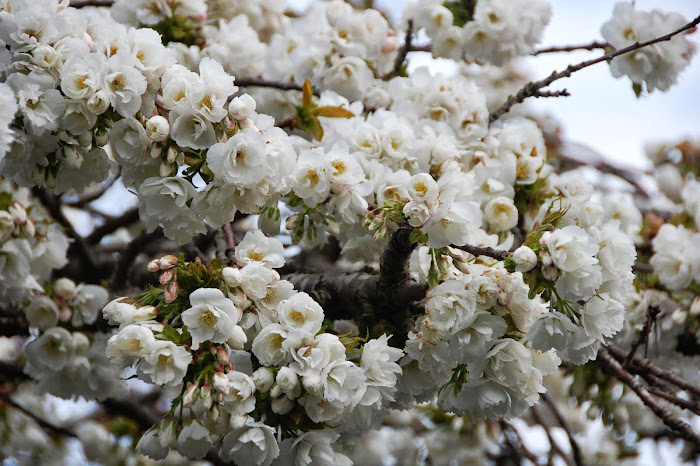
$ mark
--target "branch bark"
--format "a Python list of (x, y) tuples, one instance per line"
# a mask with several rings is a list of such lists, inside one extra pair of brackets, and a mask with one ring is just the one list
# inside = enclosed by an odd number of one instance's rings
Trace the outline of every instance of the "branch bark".
[(409, 18), (405, 35), (404, 45), (400, 48), (393, 67), (390, 71), (381, 77), (382, 80), (388, 80), (401, 74), (401, 68), (405, 60), (408, 53), (412, 48), (413, 29), (414, 25), (413, 20)]
[(519, 92), (509, 97), (505, 103), (491, 114), (489, 118), (489, 123), (492, 123), (508, 112), (515, 104), (523, 102), (526, 98), (535, 96), (539, 93), (541, 89), (550, 85), (557, 80), (567, 77), (580, 70), (604, 61), (609, 61), (616, 57), (656, 43), (669, 40), (673, 37), (696, 26), (700, 23), (700, 15), (692, 21), (680, 28), (663, 36), (644, 42), (637, 42), (627, 47), (617, 50), (594, 59), (588, 60), (574, 65), (570, 65), (565, 69), (559, 72), (555, 71), (546, 78), (539, 81), (528, 82)]

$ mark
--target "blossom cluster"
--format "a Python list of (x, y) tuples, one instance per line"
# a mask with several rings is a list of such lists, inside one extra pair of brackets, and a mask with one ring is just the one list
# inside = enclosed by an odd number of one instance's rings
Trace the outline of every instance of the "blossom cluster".
[[(610, 66), (611, 74), (617, 78), (627, 75), (634, 84), (640, 86), (644, 83), (649, 92), (658, 89), (665, 92), (677, 81), (679, 73), (687, 67), (697, 47), (683, 35), (676, 35), (669, 40), (659, 42), (649, 47), (645, 47), (613, 59)], [(633, 3), (619, 2), (615, 4), (612, 18), (601, 26), (601, 33), (604, 39), (616, 49), (621, 49), (636, 43), (655, 39), (678, 29), (687, 23), (686, 19), (678, 13), (666, 13), (659, 10), (643, 11), (637, 10)]]
[(222, 459), (240, 464), (269, 464), (278, 457), (295, 458), (298, 464), (340, 464), (348, 460), (340, 453), (335, 453), (331, 445), (340, 435), (368, 429), (381, 419), (382, 408), (394, 400), (396, 380), (402, 370), (396, 362), (404, 352), (389, 346), (387, 335), (367, 341), (360, 337), (324, 331), (324, 310), (306, 293), (297, 291), (273, 269), (284, 265), (282, 244), (256, 231), (248, 233), (235, 249), (237, 266), (223, 267), (219, 264), (187, 263), (173, 256), (167, 256), (149, 263), (149, 270), (156, 272), (163, 286), (134, 298), (118, 298), (103, 308), (104, 317), (121, 329), (107, 342), (107, 356), (119, 368), (133, 367), (137, 376), (144, 381), (168, 388), (177, 395), (166, 418), (144, 435), (136, 449), (153, 458), (164, 458), (173, 447), (188, 457), (201, 458), (215, 445)]

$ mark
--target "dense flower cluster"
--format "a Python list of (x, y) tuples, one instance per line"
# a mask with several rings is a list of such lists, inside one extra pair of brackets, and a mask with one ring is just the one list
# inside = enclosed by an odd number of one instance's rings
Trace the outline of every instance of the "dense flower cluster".
[[(367, 430), (381, 419), (382, 407), (394, 400), (396, 380), (402, 370), (396, 362), (404, 353), (388, 345), (388, 336), (368, 340), (323, 331), (324, 311), (307, 293), (298, 292), (273, 269), (284, 265), (281, 243), (257, 231), (248, 233), (236, 249), (237, 267), (204, 266), (200, 263), (185, 263), (171, 255), (149, 263), (149, 270), (158, 272), (164, 288), (152, 291), (135, 298), (118, 298), (103, 309), (104, 317), (121, 328), (107, 343), (107, 356), (121, 368), (134, 367), (139, 379), (172, 389), (179, 394), (164, 421), (145, 434), (137, 448), (152, 458), (163, 459), (173, 447), (186, 457), (202, 458), (212, 446), (218, 446), (222, 459), (240, 464), (269, 464), (279, 456), (303, 464), (340, 464), (348, 460), (340, 453), (335, 453), (331, 445), (341, 433)], [(280, 428), (284, 439), (280, 444), (275, 431)], [(206, 280), (210, 286), (201, 288), (194, 284)], [(331, 431), (321, 426), (339, 426)]]

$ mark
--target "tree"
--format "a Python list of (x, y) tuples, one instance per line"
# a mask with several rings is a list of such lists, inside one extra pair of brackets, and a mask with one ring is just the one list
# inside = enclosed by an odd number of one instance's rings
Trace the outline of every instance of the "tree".
[[(284, 14), (284, 2), (132, 0), (98, 1), (8, 0), (0, 8), (0, 189), (0, 453), (23, 463), (73, 463), (81, 457), (103, 464), (202, 459), (218, 464), (350, 464), (551, 463), (580, 464), (636, 461), (643, 445), (672, 446), (682, 460), (700, 458), (700, 373), (700, 146), (690, 140), (649, 149), (656, 179), (600, 161), (580, 161), (567, 154), (558, 131), (537, 121), (520, 104), (531, 97), (558, 98), (569, 94), (549, 86), (587, 67), (607, 62), (614, 77), (630, 79), (636, 95), (669, 90), (696, 51), (687, 37), (700, 21), (620, 2), (600, 30), (604, 40), (576, 46), (536, 48), (552, 13), (546, 0), (433, 0), (409, 4), (395, 26), (368, 2), (317, 2), (303, 15)], [(586, 49), (596, 57), (528, 83), (511, 71), (518, 56)], [(432, 75), (426, 68), (407, 73), (407, 57), (418, 50), (472, 65), (452, 76)], [(63, 421), (50, 414), (58, 399), (88, 400)], [(119, 212), (127, 189), (139, 200)], [(417, 45), (415, 34), (422, 30), (430, 41)], [(601, 175), (590, 180), (581, 164)]]

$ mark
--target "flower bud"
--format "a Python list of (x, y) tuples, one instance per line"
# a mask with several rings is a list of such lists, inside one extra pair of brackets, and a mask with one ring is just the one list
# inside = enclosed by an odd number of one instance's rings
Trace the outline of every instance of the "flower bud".
[(92, 143), (92, 134), (90, 131), (86, 131), (77, 136), (77, 140), (80, 146), (85, 149), (89, 149), (91, 147)]
[(199, 394), (199, 390), (198, 386), (191, 382), (189, 382), (182, 401), (184, 406), (188, 406), (192, 404)]
[(213, 403), (213, 399), (212, 395), (211, 388), (208, 383), (205, 382), (201, 388), (199, 396), (204, 406), (207, 410), (210, 409)]
[(289, 394), (294, 392), (298, 388), (300, 384), (298, 375), (294, 371), (288, 367), (284, 366), (285, 367), (281, 367), (276, 377), (276, 382), (280, 388), (284, 391), (285, 394)]
[(149, 152), (150, 156), (154, 159), (158, 159), (162, 155), (163, 147), (162, 145), (155, 144), (150, 147)]
[(4, 240), (10, 237), (14, 229), (14, 221), (12, 215), (8, 212), (0, 209), (0, 242), (4, 242)]
[(256, 107), (256, 102), (251, 96), (247, 94), (242, 95), (234, 98), (230, 103), (228, 108), (229, 112), (234, 119), (238, 120), (242, 120), (246, 118), (255, 111)]
[(279, 385), (275, 384), (270, 390), (270, 395), (272, 398), (276, 398), (282, 395), (283, 394), (283, 390), (282, 389)]
[(252, 375), (253, 382), (255, 383), (257, 390), (263, 393), (269, 391), (274, 381), (275, 376), (273, 370), (267, 367), (263, 366), (256, 370)]
[(526, 246), (521, 246), (514, 251), (512, 258), (516, 264), (515, 270), (519, 272), (527, 272), (533, 269), (537, 264), (537, 257), (534, 251), (530, 248)]
[(294, 402), (286, 396), (284, 396), (277, 398), (273, 399), (271, 403), (271, 408), (273, 412), (277, 414), (282, 415), (289, 413), (292, 409), (294, 405)]
[(57, 296), (66, 299), (71, 297), (75, 295), (76, 289), (76, 285), (71, 279), (65, 278), (58, 278), (54, 283), (54, 291)]
[[(108, 94), (103, 90), (98, 90), (93, 96), (88, 99), (87, 104), (88, 110), (96, 115), (99, 115), (105, 112), (110, 106)], [(102, 146), (103, 144), (99, 144)]]
[(179, 285), (177, 281), (172, 281), (166, 285), (164, 295), (164, 299), (166, 303), (170, 303), (175, 300), (179, 291)]
[(557, 279), (558, 274), (558, 270), (556, 267), (552, 266), (543, 266), (542, 269), (542, 274), (546, 280), (553, 281)]
[(109, 133), (107, 129), (105, 128), (100, 128), (95, 131), (94, 135), (96, 144), (101, 147), (106, 145), (108, 143), (109, 139)]
[(147, 266), (147, 270), (150, 272), (158, 272), (160, 269), (160, 260), (158, 259), (152, 259)]
[(20, 225), (25, 223), (27, 220), (27, 214), (25, 208), (19, 203), (15, 201), (10, 205), (8, 210), (14, 222), (15, 223)]
[(224, 281), (228, 286), (233, 287), (237, 287), (241, 285), (242, 281), (242, 275), (239, 269), (234, 267), (224, 267), (222, 270), (222, 274)]
[(64, 161), (69, 167), (74, 168), (81, 168), (83, 161), (83, 157), (79, 150), (75, 146), (71, 145), (63, 146), (63, 153)]
[(212, 383), (216, 391), (221, 394), (228, 395), (230, 391), (230, 384), (229, 380), (223, 372), (218, 372), (213, 375), (212, 379)]
[(34, 237), (34, 236), (36, 232), (35, 228), (34, 223), (30, 218), (28, 221), (24, 223), (21, 227), (23, 233), (28, 237)]
[(156, 142), (160, 142), (165, 140), (169, 136), (170, 126), (168, 120), (162, 116), (157, 115), (150, 118), (146, 123), (145, 127), (147, 135), (152, 141)]
[(542, 235), (539, 241), (540, 244), (543, 245), (547, 245), (552, 233), (549, 231), (545, 231)]
[(167, 256), (163, 256), (160, 260), (160, 266), (161, 270), (166, 270), (170, 269), (179, 263), (179, 259), (176, 256), (172, 255), (165, 255)]
[(170, 269), (163, 271), (164, 272), (160, 275), (159, 280), (160, 284), (165, 284), (170, 282), (174, 277), (174, 271), (171, 269)]

